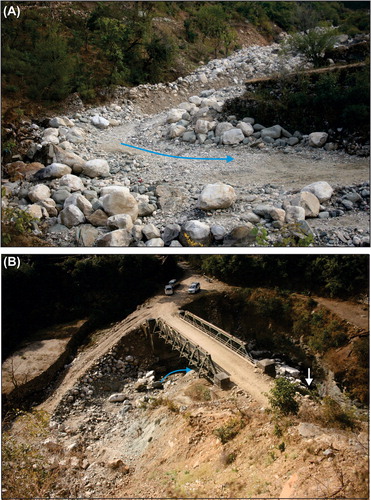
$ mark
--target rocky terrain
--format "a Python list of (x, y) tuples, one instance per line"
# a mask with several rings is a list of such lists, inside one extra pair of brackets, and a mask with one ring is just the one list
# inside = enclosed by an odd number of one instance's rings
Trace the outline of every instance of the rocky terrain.
[[(260, 77), (283, 71), (289, 72), (305, 63), (299, 56), (280, 56), (278, 44), (265, 47), (255, 46), (243, 49), (222, 60), (213, 60), (190, 75), (169, 84), (144, 85), (131, 89), (119, 88), (110, 96), (110, 104), (86, 110), (77, 97), (72, 103), (76, 111), (37, 123), (23, 123), (23, 154), (5, 166), (6, 178), (3, 183), (3, 207), (20, 208), (34, 217), (34, 234), (41, 236), (51, 246), (256, 246), (264, 245), (291, 246), (303, 245), (322, 246), (369, 246), (369, 181), (367, 148), (360, 147), (353, 156), (341, 151), (325, 131), (315, 131), (305, 136), (299, 131), (289, 131), (274, 123), (259, 124), (249, 115), (240, 121), (223, 114), (223, 106), (226, 100), (241, 94), (246, 79)], [(139, 149), (151, 150), (166, 156), (155, 155)], [(120, 143), (132, 145), (140, 149), (129, 148)], [(226, 158), (225, 162), (209, 158)]]

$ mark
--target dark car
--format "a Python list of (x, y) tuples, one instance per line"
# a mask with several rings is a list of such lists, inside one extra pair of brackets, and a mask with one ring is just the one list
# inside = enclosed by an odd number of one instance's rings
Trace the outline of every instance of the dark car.
[(176, 279), (171, 279), (165, 287), (165, 291), (164, 289), (166, 295), (172, 295), (174, 294), (174, 290), (179, 283), (178, 282)]

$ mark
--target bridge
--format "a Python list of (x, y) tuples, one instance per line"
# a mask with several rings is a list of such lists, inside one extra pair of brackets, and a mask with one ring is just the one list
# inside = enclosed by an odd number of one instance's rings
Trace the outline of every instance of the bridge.
[(267, 399), (264, 393), (269, 392), (271, 382), (267, 376), (257, 372), (255, 365), (243, 341), (210, 323), (187, 311), (178, 311), (174, 314), (164, 314), (162, 318), (153, 319), (149, 320), (144, 328), (147, 334), (157, 335), (189, 361), (190, 366), (197, 370), (199, 374), (220, 386), (225, 387), (228, 380), (250, 393), (259, 403), (266, 404)]

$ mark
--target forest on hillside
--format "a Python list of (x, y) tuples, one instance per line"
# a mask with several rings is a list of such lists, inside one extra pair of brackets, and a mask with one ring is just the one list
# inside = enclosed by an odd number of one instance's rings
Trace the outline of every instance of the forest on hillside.
[[(321, 26), (337, 26), (340, 33), (352, 36), (369, 32), (369, 2), (313, 1), (286, 2), (280, 1), (216, 2), (212, 1), (182, 2), (145, 2), (141, 1), (69, 2), (27, 1), (18, 3), (21, 9), (20, 18), (10, 16), (2, 22), (2, 95), (13, 102), (22, 99), (46, 103), (59, 101), (76, 91), (85, 102), (94, 101), (97, 95), (96, 90), (104, 86), (119, 85), (131, 86), (140, 84), (172, 81), (194, 69), (201, 61), (205, 62), (216, 57), (224, 57), (243, 44), (242, 32), (252, 30), (264, 37), (267, 43), (278, 40), (278, 35), (283, 31), (295, 33)], [(4, 9), (15, 2), (3, 2)]]
[(2, 270), (2, 353), (5, 358), (23, 341), (32, 337), (33, 332), (54, 324), (89, 317), (92, 327), (99, 327), (122, 319), (149, 297), (162, 290), (164, 283), (175, 277), (181, 277), (182, 269), (176, 264), (183, 260), (188, 260), (194, 270), (216, 277), (227, 283), (246, 288), (266, 287), (293, 292), (314, 293), (323, 296), (358, 299), (368, 295), (369, 279), (369, 257), (365, 255), (254, 255), (250, 256), (240, 255), (146, 256), (122, 255), (76, 255), (64, 256), (31, 255), (22, 257), (20, 269), (10, 268)]

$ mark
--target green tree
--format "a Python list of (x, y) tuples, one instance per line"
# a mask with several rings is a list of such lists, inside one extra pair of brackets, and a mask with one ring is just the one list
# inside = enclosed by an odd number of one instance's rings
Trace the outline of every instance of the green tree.
[(57, 101), (66, 97), (72, 89), (72, 80), (75, 64), (74, 58), (69, 53), (67, 42), (59, 33), (52, 31), (41, 37), (36, 43), (33, 51), (28, 60), (29, 68), (29, 72), (27, 77), (29, 84), (28, 97), (44, 100), (52, 100)]
[(196, 25), (203, 36), (203, 42), (207, 39), (211, 41), (214, 51), (214, 56), (216, 59), (219, 50), (223, 43), (223, 37), (227, 36), (227, 35), (230, 30), (228, 23), (228, 18), (223, 8), (220, 4), (211, 4), (213, 5), (204, 4), (198, 11), (196, 15)]
[(296, 390), (296, 386), (289, 381), (288, 379), (284, 378), (279, 378), (275, 380), (275, 385), (270, 391), (268, 398), (270, 404), (274, 410), (283, 415), (287, 415), (291, 414), (296, 415), (299, 410), (299, 405), (295, 397)]

